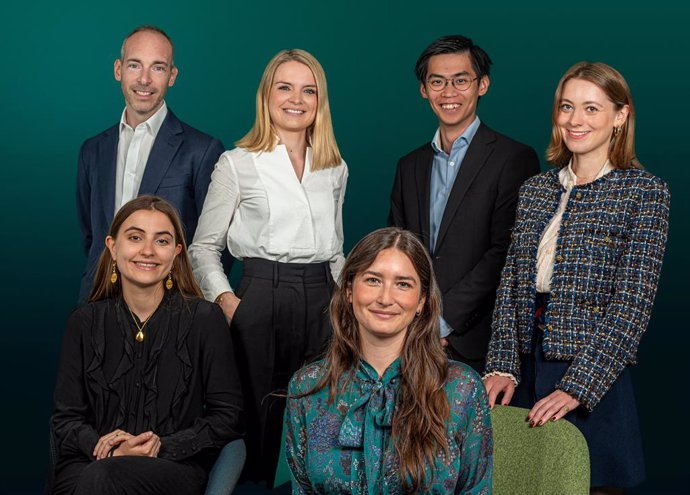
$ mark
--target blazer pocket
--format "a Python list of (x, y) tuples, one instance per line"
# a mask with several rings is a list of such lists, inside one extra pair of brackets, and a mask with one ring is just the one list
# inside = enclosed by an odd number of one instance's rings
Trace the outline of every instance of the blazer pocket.
[(176, 175), (174, 176), (167, 176), (162, 179), (158, 187), (160, 189), (179, 187), (186, 186), (190, 181), (191, 175)]

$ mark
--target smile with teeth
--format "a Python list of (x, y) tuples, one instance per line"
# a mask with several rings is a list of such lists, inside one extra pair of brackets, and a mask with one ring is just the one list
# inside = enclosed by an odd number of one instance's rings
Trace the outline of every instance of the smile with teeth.
[(574, 138), (579, 138), (583, 137), (589, 133), (589, 131), (581, 131), (567, 130), (569, 136), (573, 137)]
[(454, 110), (460, 107), (460, 104), (454, 103), (445, 103), (447, 104), (442, 104), (441, 107), (445, 110)]
[(151, 91), (146, 91), (138, 90), (134, 90), (134, 93), (140, 96), (150, 96), (154, 93)]
[(152, 270), (157, 268), (159, 264), (158, 263), (148, 262), (138, 261), (134, 261), (134, 264), (139, 268), (145, 270)]
[(294, 115), (301, 115), (305, 113), (305, 111), (303, 110), (293, 109), (285, 108), (287, 109), (283, 109), (286, 113)]

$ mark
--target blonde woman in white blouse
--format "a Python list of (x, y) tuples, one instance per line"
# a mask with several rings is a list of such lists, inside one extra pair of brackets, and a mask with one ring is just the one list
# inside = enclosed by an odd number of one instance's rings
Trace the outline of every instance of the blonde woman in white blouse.
[[(332, 128), (325, 74), (319, 62), (309, 53), (298, 49), (281, 51), (268, 63), (258, 88), (256, 100), (257, 112), (255, 124), (246, 136), (236, 143), (236, 148), (221, 155), (214, 172), (190, 252), (195, 275), (206, 298), (219, 304), (231, 325), (244, 392), (248, 455), (244, 478), (272, 482), (280, 446), (284, 400), (271, 393), (285, 389), (292, 374), (306, 362), (320, 355), (332, 332), (326, 311), (333, 285), (344, 262), (343, 247), (342, 209), (348, 172), (339, 152)], [(221, 253), (226, 247), (235, 258), (243, 260), (243, 278), (236, 289), (231, 288), (220, 261)]]

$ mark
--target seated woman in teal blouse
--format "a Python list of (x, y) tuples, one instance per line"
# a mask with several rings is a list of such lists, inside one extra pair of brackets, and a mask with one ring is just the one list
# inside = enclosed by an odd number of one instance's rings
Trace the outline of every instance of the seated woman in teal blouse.
[(371, 233), (357, 244), (346, 261), (330, 306), (334, 334), (326, 358), (303, 368), (294, 375), (289, 386), (286, 422), (286, 452), (293, 479), (293, 493), (363, 494), (446, 493), (482, 494), (491, 492), (493, 444), (489, 409), (481, 380), (473, 370), (463, 364), (447, 360), (438, 336), (440, 296), (429, 257), (421, 243), (409, 232), (394, 228), (384, 228)]

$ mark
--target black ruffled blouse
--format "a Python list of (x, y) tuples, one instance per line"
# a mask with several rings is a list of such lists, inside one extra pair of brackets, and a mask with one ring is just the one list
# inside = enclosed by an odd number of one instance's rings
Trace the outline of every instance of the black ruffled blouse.
[(179, 461), (191, 461), (209, 470), (219, 451), (226, 443), (242, 435), (242, 394), (235, 363), (229, 328), (219, 307), (201, 299), (186, 299), (177, 293), (167, 294), (144, 328), (144, 342), (134, 340), (138, 329), (122, 297), (88, 304), (74, 311), (69, 319), (64, 337), (55, 394), (55, 406), (53, 421), (59, 448), (58, 470), (71, 461), (95, 460), (92, 453), (99, 437), (119, 428), (134, 435), (151, 430), (161, 438), (161, 448), (158, 457)]

